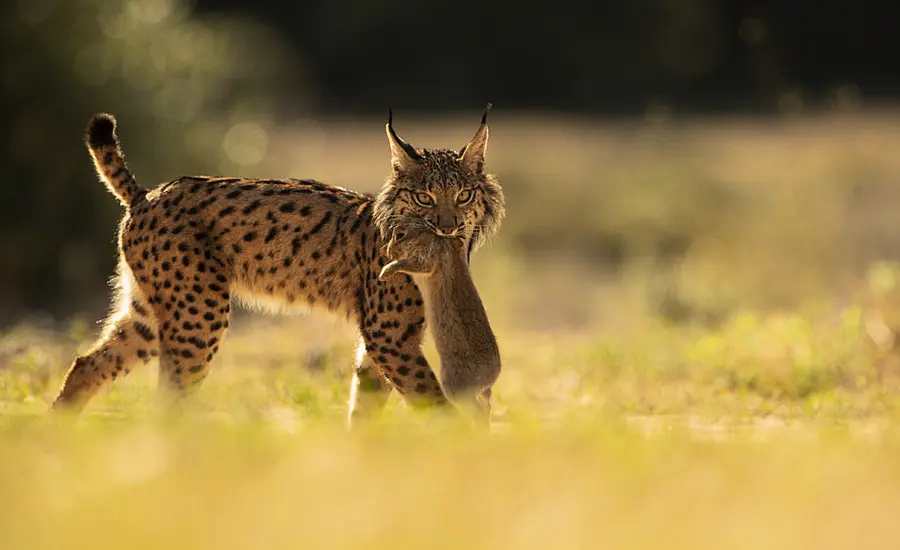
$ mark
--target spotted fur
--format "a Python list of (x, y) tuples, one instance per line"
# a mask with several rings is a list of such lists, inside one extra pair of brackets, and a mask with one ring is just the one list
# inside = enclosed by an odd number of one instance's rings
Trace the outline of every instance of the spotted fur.
[[(161, 386), (179, 396), (200, 385), (226, 334), (234, 298), (289, 307), (320, 307), (344, 315), (358, 326), (362, 336), (351, 388), (350, 419), (379, 412), (393, 388), (414, 405), (442, 405), (448, 402), (421, 349), (426, 323), (422, 294), (409, 275), (382, 282), (377, 276), (385, 265), (383, 227), (402, 231), (408, 225), (447, 228), (446, 218), (437, 219), (410, 206), (403, 190), (423, 184), (440, 200), (452, 193), (452, 188), (468, 185), (479, 191), (477, 206), (454, 218), (465, 240), (476, 245), (495, 230), (502, 215), (502, 194), (493, 178), (474, 166), (483, 159), (488, 127), (483, 123), (472, 142), (451, 163), (450, 152), (421, 150), (422, 158), (433, 159), (414, 166), (394, 158), (392, 174), (378, 198), (311, 180), (274, 180), (221, 177), (181, 177), (148, 191), (138, 185), (127, 166), (116, 133), (116, 119), (105, 113), (91, 118), (85, 140), (100, 177), (125, 208), (118, 235), (118, 271), (115, 307), (97, 344), (74, 360), (52, 408), (77, 412), (107, 383), (128, 374), (133, 366), (159, 357)], [(393, 153), (397, 140), (390, 138)]]

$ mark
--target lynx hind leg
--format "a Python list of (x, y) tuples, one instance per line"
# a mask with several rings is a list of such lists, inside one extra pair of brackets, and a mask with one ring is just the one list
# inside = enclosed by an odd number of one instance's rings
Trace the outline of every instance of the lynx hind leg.
[(100, 338), (87, 353), (77, 356), (66, 375), (60, 392), (52, 405), (52, 409), (78, 414), (104, 385), (128, 374), (136, 362), (146, 363), (159, 355), (159, 341), (155, 320), (145, 300), (132, 290), (133, 286), (127, 284), (121, 291), (120, 305), (110, 318)]
[(384, 280), (397, 273), (403, 273), (411, 275), (431, 275), (434, 269), (434, 265), (429, 265), (423, 262), (416, 261), (412, 259), (406, 258), (392, 261), (383, 267), (379, 275), (379, 280)]
[(165, 398), (177, 401), (197, 389), (208, 375), (210, 363), (217, 352), (229, 326), (230, 308), (230, 286), (226, 277), (217, 275), (215, 266), (208, 266), (206, 272), (194, 274), (194, 284), (185, 288), (178, 287), (161, 289), (154, 311), (160, 324), (160, 361), (159, 386)]
[(348, 429), (362, 421), (367, 421), (373, 419), (381, 413), (389, 398), (392, 388), (379, 367), (366, 352), (365, 342), (361, 339), (358, 350), (356, 363), (351, 384), (347, 424)]

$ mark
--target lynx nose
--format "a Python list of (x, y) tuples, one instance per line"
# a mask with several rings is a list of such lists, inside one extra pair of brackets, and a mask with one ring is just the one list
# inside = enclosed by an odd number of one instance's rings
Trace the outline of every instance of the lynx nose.
[(447, 237), (456, 236), (458, 225), (454, 217), (448, 216), (439, 216), (436, 223), (435, 231), (437, 235)]

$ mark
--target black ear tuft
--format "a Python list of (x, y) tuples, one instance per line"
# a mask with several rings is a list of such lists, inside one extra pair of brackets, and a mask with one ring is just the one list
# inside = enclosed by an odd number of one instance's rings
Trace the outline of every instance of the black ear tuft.
[(488, 115), (492, 107), (492, 103), (488, 102), (484, 112), (481, 120), (481, 124), (483, 125), (487, 124), (487, 121)]
[(458, 152), (458, 160), (462, 162), (475, 172), (481, 172), (483, 169), (486, 149), (489, 133), (487, 122), (488, 114), (492, 108), (492, 104), (488, 103), (482, 116), (481, 123), (472, 139)]
[[(389, 107), (389, 113), (388, 122), (386, 126), (387, 132), (392, 145), (392, 151), (395, 147), (400, 149), (411, 161), (416, 162), (422, 160), (421, 156), (414, 147), (413, 147), (398, 136), (392, 126), (392, 111)], [(397, 153), (395, 150), (394, 153), (395, 158), (397, 157)]]

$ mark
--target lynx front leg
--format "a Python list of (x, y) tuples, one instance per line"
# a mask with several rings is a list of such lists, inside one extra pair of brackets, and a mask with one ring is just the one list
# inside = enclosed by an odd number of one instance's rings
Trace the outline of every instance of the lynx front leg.
[(405, 401), (418, 408), (449, 405), (438, 380), (423, 354), (421, 348), (422, 325), (410, 324), (405, 327), (397, 327), (392, 323), (386, 323), (383, 328), (365, 333), (367, 360), (379, 368), (386, 381), (403, 396)]
[(391, 387), (397, 390), (414, 407), (441, 406), (449, 404), (434, 373), (421, 350), (425, 326), (424, 305), (418, 290), (408, 275), (394, 277), (388, 281), (380, 282), (367, 301), (361, 327), (367, 360), (378, 368)]
[(354, 423), (371, 419), (380, 414), (388, 399), (392, 388), (390, 384), (385, 378), (381, 371), (366, 352), (365, 343), (362, 339), (359, 345), (356, 364), (351, 384), (347, 426), (352, 427)]

